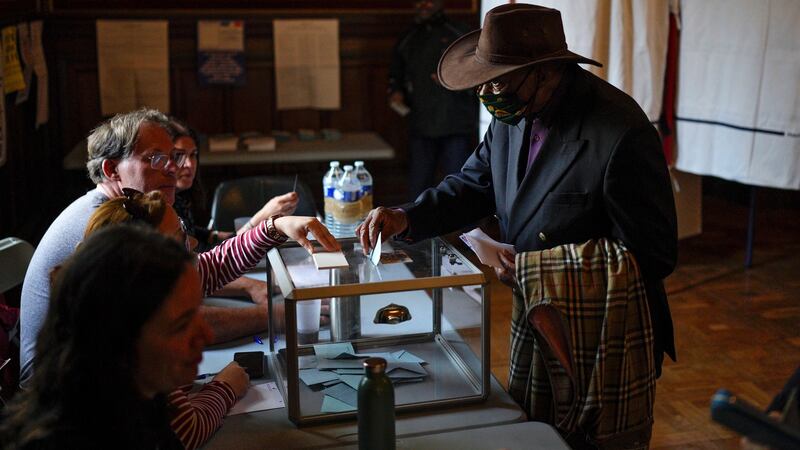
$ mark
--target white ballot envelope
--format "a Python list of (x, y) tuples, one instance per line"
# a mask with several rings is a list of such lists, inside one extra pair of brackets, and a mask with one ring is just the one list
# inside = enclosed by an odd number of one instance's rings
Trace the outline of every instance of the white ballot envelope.
[(513, 254), (517, 254), (513, 245), (499, 242), (490, 237), (478, 227), (469, 232), (459, 236), (473, 251), (478, 257), (482, 264), (498, 268), (503, 268), (498, 255), (501, 250), (508, 250)]
[(380, 262), (382, 250), (382, 232), (378, 232), (377, 241), (375, 245), (369, 255), (369, 258), (373, 265), (377, 266)]
[(312, 256), (316, 267), (321, 270), (326, 269), (342, 267), (348, 267), (349, 263), (341, 250), (336, 252), (321, 252), (313, 253)]

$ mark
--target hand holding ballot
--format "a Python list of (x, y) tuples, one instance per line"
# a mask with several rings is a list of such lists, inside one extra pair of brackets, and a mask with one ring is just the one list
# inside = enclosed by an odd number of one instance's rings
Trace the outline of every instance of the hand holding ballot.
[(397, 234), (402, 232), (408, 227), (406, 213), (399, 209), (392, 209), (383, 207), (379, 207), (370, 211), (362, 223), (355, 229), (355, 235), (359, 238), (364, 254), (369, 255), (370, 251), (377, 243), (379, 239), (387, 240)]
[(314, 254), (314, 246), (307, 238), (308, 232), (321, 244), (326, 251), (332, 252), (341, 250), (341, 247), (335, 238), (319, 220), (313, 217), (291, 216), (285, 216), (274, 219), (274, 225), (277, 230), (292, 239), (296, 241), (310, 253)]
[(505, 284), (516, 289), (515, 270), (515, 258), (516, 252), (514, 246), (509, 244), (499, 242), (493, 239), (479, 228), (476, 228), (471, 231), (460, 236), (460, 237), (473, 251), (478, 257), (481, 263), (493, 267), (498, 278)]

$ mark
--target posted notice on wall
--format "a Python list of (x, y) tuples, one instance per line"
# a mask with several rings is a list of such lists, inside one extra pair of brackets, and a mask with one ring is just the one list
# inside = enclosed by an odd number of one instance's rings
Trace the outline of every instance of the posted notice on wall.
[(3, 48), (0, 44), (0, 167), (4, 165), (6, 160), (6, 149), (7, 145), (6, 140), (6, 128), (5, 105), (4, 74), (4, 61), (5, 57)]
[(244, 25), (244, 21), (199, 21), (197, 30), (198, 36), (198, 70), (200, 83), (204, 85), (214, 84), (245, 85)]
[(9, 26), (2, 29), (3, 69), (5, 93), (10, 93), (20, 91), (25, 89), (25, 83), (17, 49), (17, 30), (16, 26)]
[(164, 112), (169, 112), (168, 41), (168, 21), (156, 21), (99, 20), (96, 23), (97, 35), (98, 66), (102, 115), (109, 115), (126, 112), (144, 107), (154, 108)]
[(340, 73), (338, 20), (332, 19), (319, 20), (275, 20), (273, 24), (274, 34), (277, 110), (306, 108), (325, 109), (337, 109), (341, 108), (340, 91)]

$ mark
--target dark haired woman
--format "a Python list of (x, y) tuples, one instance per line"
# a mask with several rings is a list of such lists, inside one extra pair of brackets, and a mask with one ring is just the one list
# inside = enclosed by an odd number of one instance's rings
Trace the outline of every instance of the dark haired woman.
[[(207, 250), (234, 235), (230, 232), (212, 230), (195, 224), (194, 208), (203, 208), (206, 201), (199, 175), (200, 155), (196, 133), (183, 122), (171, 116), (170, 121), (175, 149), (182, 151), (187, 155), (186, 162), (177, 171), (176, 195), (173, 207), (185, 224), (189, 233), (198, 240), (200, 250)], [(245, 226), (237, 230), (237, 235), (245, 232), (255, 224), (259, 223), (274, 215), (292, 215), (296, 209), (299, 197), (296, 193), (291, 192), (271, 198)], [(241, 277), (232, 281), (215, 294), (222, 296), (247, 296), (256, 304), (267, 304), (267, 288), (265, 282), (246, 277)]]
[(179, 449), (184, 447), (169, 427), (166, 395), (180, 385), (194, 381), (204, 346), (211, 341), (211, 330), (199, 311), (202, 295), (200, 279), (191, 254), (173, 239), (146, 229), (129, 226), (116, 226), (100, 231), (86, 240), (55, 274), (50, 307), (37, 342), (37, 365), (28, 390), (22, 392), (8, 405), (0, 432), (0, 441), (6, 449), (67, 448)]

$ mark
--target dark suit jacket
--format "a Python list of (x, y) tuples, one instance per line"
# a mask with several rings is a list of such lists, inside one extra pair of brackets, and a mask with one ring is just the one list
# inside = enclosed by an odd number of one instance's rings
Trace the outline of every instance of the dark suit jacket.
[(675, 358), (672, 323), (662, 280), (674, 269), (677, 256), (677, 232), (674, 202), (668, 171), (657, 133), (637, 103), (626, 94), (585, 70), (574, 65), (564, 78), (564, 92), (554, 109), (550, 122), (550, 132), (531, 169), (525, 174), (531, 124), (524, 122), (512, 127), (493, 119), (483, 140), (459, 173), (448, 177), (435, 188), (427, 190), (411, 205), (404, 205), (410, 224), (404, 239), (417, 240), (451, 232), (493, 214), (499, 219), (503, 240), (514, 245), (518, 252), (545, 249), (568, 243), (581, 243), (589, 239), (607, 237), (621, 240), (634, 255), (640, 267), (645, 282), (655, 335), (656, 362), (660, 363), (662, 351)]

